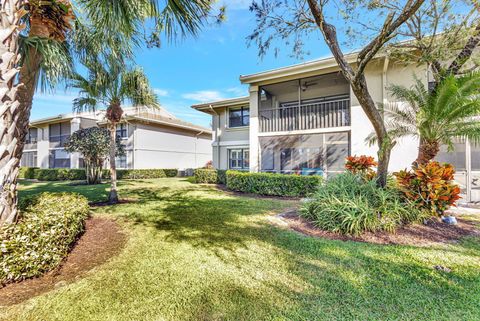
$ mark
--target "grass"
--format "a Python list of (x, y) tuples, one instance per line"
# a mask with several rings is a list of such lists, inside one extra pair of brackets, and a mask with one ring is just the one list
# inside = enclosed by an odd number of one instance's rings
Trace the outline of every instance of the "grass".
[[(293, 205), (288, 201), (231, 196), (210, 186), (190, 184), (187, 180), (175, 178), (137, 181), (122, 181), (120, 185), (121, 196), (139, 200), (133, 203), (94, 209), (95, 215), (117, 217), (129, 235), (128, 243), (120, 255), (94, 270), (81, 280), (16, 306), (1, 309), (0, 318), (7, 320), (297, 320), (475, 320), (480, 316), (480, 239), (469, 238), (457, 244), (426, 248), (407, 246), (385, 246), (310, 238), (269, 224), (268, 215)], [(106, 195), (107, 186), (70, 186), (66, 183), (24, 183), (20, 196), (48, 190), (76, 191), (94, 200), (99, 200)], [(453, 272), (447, 273), (433, 269), (435, 265), (448, 266)]]

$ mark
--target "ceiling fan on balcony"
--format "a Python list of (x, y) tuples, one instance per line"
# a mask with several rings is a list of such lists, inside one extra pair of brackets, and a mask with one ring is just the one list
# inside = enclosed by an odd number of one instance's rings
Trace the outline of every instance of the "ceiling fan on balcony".
[(304, 82), (300, 84), (300, 88), (304, 93), (308, 88), (308, 87), (318, 84), (317, 82), (313, 81), (304, 81)]

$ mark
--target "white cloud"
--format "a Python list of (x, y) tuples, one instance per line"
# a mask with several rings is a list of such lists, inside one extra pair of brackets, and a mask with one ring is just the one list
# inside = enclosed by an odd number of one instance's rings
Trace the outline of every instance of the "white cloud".
[(204, 90), (202, 91), (196, 91), (191, 93), (187, 93), (182, 95), (183, 98), (199, 102), (206, 102), (220, 100), (224, 99), (223, 95), (218, 91), (208, 90)]
[(156, 94), (160, 97), (165, 97), (169, 95), (169, 92), (167, 90), (158, 88), (155, 88), (154, 90), (155, 94)]
[(231, 93), (237, 96), (243, 96), (247, 95), (247, 89), (243, 87), (232, 87), (227, 89), (226, 88), (226, 92)]

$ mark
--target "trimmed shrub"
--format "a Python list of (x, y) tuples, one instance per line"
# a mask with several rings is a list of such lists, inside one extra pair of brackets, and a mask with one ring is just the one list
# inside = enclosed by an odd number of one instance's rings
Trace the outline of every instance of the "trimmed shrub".
[[(118, 169), (117, 172), (117, 179), (150, 179), (157, 178), (176, 177), (178, 173), (178, 169)], [(106, 169), (103, 172), (103, 178), (110, 178), (110, 170)]]
[(419, 208), (427, 210), (434, 216), (440, 216), (460, 198), (460, 189), (458, 185), (454, 183), (454, 167), (450, 164), (441, 164), (436, 161), (432, 161), (424, 165), (420, 165), (411, 171), (404, 170), (394, 173), (397, 179), (397, 183), (400, 189), (404, 194), (406, 198), (414, 202)]
[(226, 185), (227, 181), (227, 176), (226, 174), (227, 170), (219, 170), (221, 169), (217, 170), (217, 183), (220, 184)]
[(35, 169), (38, 169), (35, 167), (20, 167), (19, 172), (19, 178), (28, 179), (34, 179), (34, 173)]
[[(29, 168), (21, 168), (20, 173), (20, 178), (38, 179), (40, 181), (51, 181), (74, 180), (86, 180), (85, 169), (75, 169), (61, 168), (51, 169)], [(142, 179), (155, 178), (176, 177), (178, 173), (178, 169), (138, 169), (134, 170), (126, 169), (121, 170), (117, 170), (117, 175), (118, 179)], [(102, 178), (110, 178), (110, 171), (106, 169), (102, 171)]]
[(367, 231), (374, 232), (381, 231), (394, 232), (397, 227), (427, 218), (425, 212), (418, 209), (411, 202), (405, 201), (399, 190), (392, 188), (379, 188), (374, 180), (366, 181), (362, 175), (345, 172), (329, 180), (308, 199), (303, 204), (299, 214), (310, 221), (321, 229), (351, 235), (357, 235)]
[(17, 224), (3, 225), (0, 229), (0, 283), (4, 284), (12, 281), (16, 281), (31, 277), (38, 276), (57, 267), (69, 251), (77, 238), (84, 229), (84, 223), (89, 214), (89, 208), (87, 199), (81, 195), (70, 193), (55, 194), (51, 193), (44, 193), (27, 199), (21, 200), (20, 205), (24, 210)]
[(51, 181), (74, 180), (86, 180), (85, 169), (73, 169), (63, 168), (47, 169), (43, 169), (35, 168), (34, 171), (34, 178), (43, 181)]
[(195, 169), (194, 173), (195, 181), (198, 183), (214, 184), (218, 183), (218, 174), (217, 170), (213, 169), (208, 169), (198, 168), (200, 169)]
[(280, 196), (301, 197), (307, 195), (316, 191), (324, 179), (320, 176), (309, 176), (291, 175), (267, 173), (253, 173), (234, 171), (226, 171), (227, 181), (227, 188), (236, 191), (265, 195)]

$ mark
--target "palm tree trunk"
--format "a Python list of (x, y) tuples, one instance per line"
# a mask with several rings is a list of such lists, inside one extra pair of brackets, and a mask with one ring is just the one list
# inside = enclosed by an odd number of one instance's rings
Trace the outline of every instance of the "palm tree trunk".
[(420, 142), (418, 150), (418, 155), (416, 160), (413, 165), (424, 165), (428, 163), (429, 161), (433, 160), (438, 153), (440, 149), (440, 144), (436, 141), (428, 141), (422, 138), (420, 138)]
[(109, 153), (110, 165), (111, 187), (108, 201), (110, 204), (114, 204), (118, 203), (117, 182), (117, 177), (115, 157), (116, 151), (116, 122), (109, 122), (110, 140), (110, 151)]
[(25, 86), (16, 83), (16, 77), (19, 72), (18, 63), (19, 59), (18, 48), (18, 39), (21, 26), (20, 20), (26, 12), (23, 7), (27, 1), (17, 0), (0, 0), (0, 22), (1, 26), (0, 41), (0, 99), (2, 103), (0, 110), (0, 224), (16, 222), (18, 212), (17, 207), (17, 193), (16, 193), (20, 159), (23, 148), (23, 144), (19, 144), (22, 140), (22, 131), (20, 125), (23, 117), (22, 112), (21, 103), (18, 98), (19, 91)]

